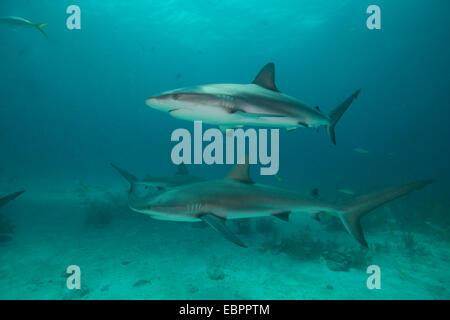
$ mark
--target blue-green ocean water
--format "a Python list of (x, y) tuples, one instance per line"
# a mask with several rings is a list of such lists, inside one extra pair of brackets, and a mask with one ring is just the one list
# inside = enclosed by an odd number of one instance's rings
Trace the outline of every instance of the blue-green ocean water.
[[(23, 189), (27, 192), (1, 209), (2, 219), (14, 225), (13, 232), (5, 231), (0, 244), (0, 299), (302, 299), (449, 299), (450, 293), (449, 217), (448, 212), (450, 184), (449, 155), (450, 86), (448, 1), (391, 1), (217, 0), (51, 1), (1, 0), (0, 16), (20, 16), (35, 22), (46, 22), (47, 39), (36, 29), (0, 25), (0, 197)], [(288, 223), (270, 218), (229, 224), (250, 248), (238, 248), (204, 225), (153, 220), (127, 209), (127, 183), (110, 166), (111, 161), (137, 175), (172, 175), (176, 169), (170, 160), (172, 130), (183, 127), (192, 130), (191, 124), (145, 106), (145, 98), (166, 90), (207, 83), (249, 83), (266, 62), (275, 62), (277, 86), (281, 91), (328, 112), (358, 88), (363, 90), (336, 127), (337, 146), (331, 144), (324, 130), (299, 129), (290, 133), (280, 129), (280, 177), (258, 176), (258, 170), (252, 168), (252, 177), (259, 182), (306, 193), (318, 187), (321, 198), (333, 201), (350, 197), (342, 189), (358, 194), (422, 179), (436, 178), (437, 183), (377, 209), (362, 222), (370, 248), (364, 252), (333, 218), (320, 223), (306, 217), (295, 217)], [(189, 172), (211, 180), (225, 176), (230, 166), (189, 165)], [(82, 271), (82, 290), (67, 290), (65, 269), (70, 265), (79, 265)], [(382, 267), (382, 289), (368, 290), (366, 267), (372, 264)], [(73, 3), (81, 7), (81, 30), (66, 29), (67, 7)], [(366, 8), (373, 3), (381, 7), (381, 30), (368, 30)], [(98, 213), (97, 224), (86, 217)]]

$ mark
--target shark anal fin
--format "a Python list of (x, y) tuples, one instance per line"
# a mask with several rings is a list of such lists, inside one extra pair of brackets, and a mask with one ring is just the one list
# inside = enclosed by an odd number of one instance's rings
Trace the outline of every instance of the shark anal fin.
[(20, 191), (6, 196), (2, 198), (0, 198), (0, 207), (4, 206), (5, 205), (9, 202), (13, 200), (19, 196), (26, 191)]
[(200, 216), (201, 221), (202, 220), (212, 227), (212, 228), (221, 233), (224, 238), (234, 243), (239, 246), (246, 248), (248, 247), (233, 233), (226, 227), (224, 219), (215, 215), (211, 213), (207, 213)]
[(282, 212), (274, 214), (272, 215), (275, 217), (286, 222), (290, 221), (289, 220), (289, 218), (291, 211), (286, 211)]

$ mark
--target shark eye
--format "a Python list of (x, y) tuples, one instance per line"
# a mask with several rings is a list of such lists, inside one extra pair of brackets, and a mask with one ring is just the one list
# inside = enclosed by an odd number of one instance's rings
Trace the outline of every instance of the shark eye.
[(161, 191), (164, 190), (165, 190), (165, 188), (160, 186), (157, 186), (157, 190)]
[(180, 98), (180, 94), (173, 94), (172, 97), (174, 100), (178, 100)]

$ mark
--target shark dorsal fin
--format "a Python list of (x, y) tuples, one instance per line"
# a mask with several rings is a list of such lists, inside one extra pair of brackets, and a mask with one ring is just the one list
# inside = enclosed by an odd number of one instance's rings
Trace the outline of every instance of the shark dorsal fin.
[(182, 164), (178, 165), (178, 169), (176, 173), (176, 175), (188, 175), (189, 173), (184, 163), (180, 163)]
[(249, 174), (249, 162), (247, 157), (245, 163), (246, 164), (237, 164), (233, 166), (228, 175), (227, 178), (233, 180), (240, 182), (249, 184), (253, 184), (254, 183), (250, 177)]
[(131, 185), (132, 185), (139, 180), (135, 177), (135, 176), (121, 168), (117, 166), (112, 163), (111, 162), (111, 166), (119, 172), (130, 184)]
[(267, 89), (278, 92), (280, 91), (276, 88), (275, 81), (275, 74), (274, 63), (270, 62), (263, 67), (255, 78), (252, 83), (263, 87)]

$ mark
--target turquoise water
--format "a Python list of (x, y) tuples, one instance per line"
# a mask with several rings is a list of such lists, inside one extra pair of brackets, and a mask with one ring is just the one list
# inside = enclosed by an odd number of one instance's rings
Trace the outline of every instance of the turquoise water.
[[(34, 27), (0, 23), (0, 198), (22, 189), (26, 192), (0, 209), (0, 299), (448, 299), (450, 295), (449, 217), (448, 212), (450, 183), (449, 156), (449, 22), (446, 16), (450, 9), (448, 1), (292, 1), (179, 0), (151, 1), (76, 1), (81, 10), (81, 30), (69, 30), (66, 25), (68, 1), (0, 1), (0, 16), (18, 16), (42, 24), (48, 39)], [(128, 184), (110, 165), (111, 161), (137, 176), (171, 176), (178, 170), (171, 160), (171, 132), (178, 128), (193, 129), (193, 124), (145, 106), (145, 99), (166, 90), (210, 83), (250, 83), (267, 62), (275, 62), (277, 89), (328, 112), (359, 88), (363, 90), (336, 126), (336, 147), (329, 140), (324, 130), (300, 128), (291, 132), (280, 129), (280, 168), (277, 176), (260, 176), (257, 168), (251, 168), (252, 178), (257, 182), (298, 192), (311, 199), (310, 190), (318, 188), (320, 200), (339, 201), (375, 190), (424, 179), (436, 179), (437, 183), (382, 206), (362, 219), (369, 250), (361, 247), (345, 230), (337, 218), (326, 214), (319, 223), (306, 214), (292, 214), (289, 223), (270, 217), (230, 221), (226, 224), (248, 246), (247, 250), (227, 241), (206, 224), (156, 220), (128, 209)], [(210, 180), (222, 178), (231, 168), (226, 165), (187, 165), (190, 174)], [(373, 3), (381, 7), (381, 30), (368, 30), (366, 8)], [(81, 268), (81, 290), (68, 290), (66, 268), (74, 264)], [(381, 289), (369, 290), (366, 285), (368, 265), (381, 267)]]

